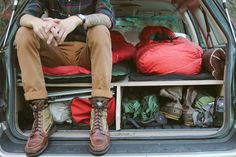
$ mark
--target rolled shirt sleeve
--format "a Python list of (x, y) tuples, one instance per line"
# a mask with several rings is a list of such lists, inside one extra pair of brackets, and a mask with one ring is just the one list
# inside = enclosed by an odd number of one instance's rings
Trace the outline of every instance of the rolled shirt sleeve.
[(44, 12), (44, 6), (45, 6), (43, 1), (41, 0), (42, 1), (38, 0), (30, 0), (29, 3), (28, 3), (23, 11), (19, 16), (17, 20), (18, 25), (19, 25), (20, 19), (23, 15), (27, 14), (37, 17), (41, 17)]
[(110, 19), (113, 27), (115, 24), (115, 19), (114, 12), (112, 6), (110, 2), (110, 0), (97, 0), (96, 7), (96, 13), (101, 13), (107, 15)]

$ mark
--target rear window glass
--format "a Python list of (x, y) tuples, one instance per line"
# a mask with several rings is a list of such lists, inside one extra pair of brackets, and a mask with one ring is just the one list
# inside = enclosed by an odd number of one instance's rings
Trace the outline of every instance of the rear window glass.
[(121, 30), (125, 32), (128, 31), (135, 31), (139, 32), (146, 26), (164, 26), (170, 28), (172, 31), (177, 32), (183, 32), (183, 24), (179, 17), (178, 16), (174, 16), (168, 15), (166, 16), (161, 16), (143, 17), (117, 17), (116, 20), (116, 27)]

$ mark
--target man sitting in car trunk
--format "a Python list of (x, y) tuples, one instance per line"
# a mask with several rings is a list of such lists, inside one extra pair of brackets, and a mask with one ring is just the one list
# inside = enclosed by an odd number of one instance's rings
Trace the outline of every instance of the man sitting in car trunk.
[[(111, 40), (109, 31), (115, 23), (111, 4), (109, 0), (58, 0), (52, 0), (48, 1), (38, 0), (30, 0), (25, 9), (19, 18), (19, 23), (20, 27), (16, 35), (16, 45), (18, 58), (21, 71), (25, 98), (29, 103), (33, 111), (34, 117), (34, 121), (31, 133), (26, 144), (25, 151), (28, 156), (35, 156), (41, 153), (46, 149), (48, 142), (48, 137), (53, 131), (54, 126), (52, 117), (49, 111), (47, 100), (47, 91), (45, 86), (44, 75), (42, 69), (42, 65), (50, 67), (65, 65), (73, 65), (82, 66), (92, 71), (92, 104), (90, 134), (90, 143), (89, 147), (92, 154), (101, 154), (106, 153), (110, 145), (110, 137), (108, 127), (106, 120), (107, 114), (107, 101), (112, 95), (110, 89), (112, 62)], [(41, 18), (45, 10), (48, 14), (48, 18)]]

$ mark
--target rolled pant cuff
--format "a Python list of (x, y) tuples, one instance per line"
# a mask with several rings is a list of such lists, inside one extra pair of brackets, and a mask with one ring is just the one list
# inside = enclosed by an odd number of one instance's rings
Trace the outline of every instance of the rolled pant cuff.
[(26, 101), (40, 99), (47, 99), (48, 97), (48, 96), (47, 92), (43, 91), (39, 91), (35, 92), (29, 92), (24, 94)]
[(112, 94), (110, 90), (109, 91), (105, 90), (98, 89), (94, 89), (92, 92), (92, 97), (102, 97), (111, 98), (112, 96)]

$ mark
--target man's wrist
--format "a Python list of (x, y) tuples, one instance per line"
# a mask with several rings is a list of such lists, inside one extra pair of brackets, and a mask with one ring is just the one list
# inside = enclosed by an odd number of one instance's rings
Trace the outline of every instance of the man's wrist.
[(39, 23), (43, 23), (43, 20), (39, 18), (35, 17), (37, 18), (33, 18), (32, 20), (29, 20), (29, 24), (33, 29), (33, 27), (36, 23), (37, 26)]
[(81, 19), (82, 23), (83, 26), (86, 21), (86, 16), (82, 14), (77, 14), (76, 16)]
[(69, 18), (73, 18), (73, 20), (76, 24), (77, 26), (82, 25), (82, 21), (78, 16), (74, 15)]

